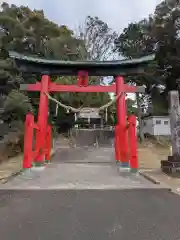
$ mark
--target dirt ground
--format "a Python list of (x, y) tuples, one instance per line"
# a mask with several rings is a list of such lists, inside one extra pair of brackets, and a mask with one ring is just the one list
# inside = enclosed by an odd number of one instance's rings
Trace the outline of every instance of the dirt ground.
[(170, 147), (168, 144), (164, 145), (163, 144), (161, 145), (156, 142), (150, 141), (145, 140), (145, 142), (141, 144), (139, 144), (138, 151), (139, 167), (140, 169), (155, 170), (160, 169), (160, 161), (162, 160), (166, 160), (168, 156), (169, 154), (170, 156)]
[(180, 194), (180, 175), (179, 173), (175, 175), (171, 176), (167, 175), (161, 171), (160, 166), (160, 161), (163, 160), (167, 160), (168, 155), (171, 155), (170, 148), (169, 144), (165, 145), (161, 145), (154, 142), (146, 141), (145, 140), (144, 144), (139, 144), (138, 154), (139, 160), (139, 169), (152, 178), (157, 182), (164, 184), (171, 188), (174, 192)]

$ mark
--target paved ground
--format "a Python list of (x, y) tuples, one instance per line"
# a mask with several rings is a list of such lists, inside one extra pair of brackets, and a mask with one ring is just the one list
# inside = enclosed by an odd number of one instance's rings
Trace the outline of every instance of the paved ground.
[(0, 189), (67, 189), (115, 189), (140, 188), (156, 188), (157, 186), (146, 180), (140, 176), (133, 175), (130, 173), (121, 173), (114, 160), (114, 150), (111, 148), (76, 148), (72, 149), (68, 149), (62, 150), (52, 159), (52, 164), (42, 171), (33, 171), (19, 176), (5, 184), (0, 185)]
[(79, 190), (65, 190), (25, 191), (9, 191), (5, 192), (1, 191), (0, 200), (0, 235), (2, 240), (25, 240), (30, 240), (34, 239), (43, 240), (78, 240), (101, 239), (105, 240), (109, 239), (120, 240), (118, 239), (135, 240), (178, 240), (180, 237), (180, 224), (179, 197), (170, 193), (165, 190), (150, 190), (135, 189), (131, 190)]
[(89, 148), (89, 149), (78, 148), (69, 150), (67, 149), (54, 157), (52, 164), (47, 167), (44, 171), (33, 171), (17, 177), (5, 184), (0, 184), (0, 235), (1, 239), (14, 240), (30, 240), (34, 239), (43, 240), (69, 240), (100, 239), (153, 240), (176, 240), (180, 239), (180, 223), (179, 196), (171, 193), (167, 189), (149, 182), (142, 177), (128, 173), (120, 172), (117, 166), (113, 161), (113, 151), (111, 148), (95, 149)]

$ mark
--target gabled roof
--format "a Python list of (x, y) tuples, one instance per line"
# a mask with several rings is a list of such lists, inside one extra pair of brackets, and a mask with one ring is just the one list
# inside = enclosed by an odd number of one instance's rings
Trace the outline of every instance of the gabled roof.
[(25, 55), (10, 51), (9, 54), (10, 58), (14, 59), (21, 72), (39, 73), (41, 74), (60, 75), (58, 76), (67, 75), (72, 76), (77, 75), (78, 71), (83, 70), (87, 70), (90, 76), (110, 76), (123, 75), (121, 76), (128, 75), (137, 74), (143, 72), (143, 67), (155, 58), (155, 55), (151, 55), (137, 59), (120, 60), (112, 61), (63, 61), (46, 59), (35, 57)]

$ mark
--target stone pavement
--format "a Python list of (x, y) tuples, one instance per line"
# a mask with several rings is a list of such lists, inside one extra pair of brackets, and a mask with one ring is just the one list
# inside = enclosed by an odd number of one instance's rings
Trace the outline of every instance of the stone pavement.
[(25, 172), (5, 184), (0, 184), (0, 189), (120, 189), (143, 188), (153, 188), (164, 187), (162, 186), (158, 186), (145, 179), (141, 176), (134, 174), (126, 172), (121, 172), (114, 160), (114, 148), (75, 148), (73, 149), (65, 149), (60, 151), (56, 153), (52, 160), (52, 163), (44, 169), (39, 170), (35, 169), (29, 172)]
[[(139, 144), (138, 159), (139, 157), (139, 168), (144, 171), (146, 172), (148, 170), (153, 170), (153, 174), (158, 172), (156, 171), (160, 169), (160, 160), (162, 159), (166, 159), (168, 154), (168, 149), (162, 148), (158, 148), (152, 144), (148, 142), (148, 143), (143, 144)], [(70, 156), (73, 154), (73, 159), (77, 158), (75, 162), (79, 161), (84, 162), (85, 157), (87, 162), (87, 153), (89, 154), (90, 151), (95, 151), (95, 148), (88, 148), (87, 152), (86, 153), (84, 157), (82, 151), (81, 159), (79, 159), (78, 152), (79, 152), (79, 148), (76, 149), (78, 150), (73, 149), (73, 153), (72, 153), (72, 149), (70, 147), (68, 139), (65, 138), (61, 136), (60, 136), (56, 139), (55, 144), (55, 151), (58, 150), (59, 154), (61, 160), (66, 159), (68, 157), (69, 158), (68, 162), (72, 161)], [(22, 160), (23, 156), (20, 155), (10, 160), (0, 164), (0, 182), (7, 182), (10, 176), (10, 178), (15, 175), (21, 171), (22, 169)], [(97, 156), (96, 163), (99, 162), (106, 162), (107, 160), (101, 156)], [(90, 160), (88, 156), (88, 162), (92, 162), (94, 158), (91, 159)], [(53, 160), (53, 162), (56, 161), (56, 156)], [(176, 185), (180, 186), (178, 185), (179, 181), (178, 180)], [(168, 181), (169, 184), (173, 181)], [(67, 150), (68, 148), (68, 152), (67, 154)], [(113, 160), (114, 156), (112, 156)], [(174, 179), (173, 184), (175, 181)], [(89, 155), (92, 156), (92, 154)], [(158, 173), (160, 173), (159, 170)]]

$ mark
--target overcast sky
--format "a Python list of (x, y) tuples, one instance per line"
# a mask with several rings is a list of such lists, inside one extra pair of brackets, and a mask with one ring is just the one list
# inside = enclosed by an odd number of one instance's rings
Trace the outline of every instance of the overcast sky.
[(24, 5), (28, 6), (33, 9), (43, 9), (46, 15), (49, 19), (54, 21), (60, 24), (68, 25), (72, 29), (77, 29), (78, 26), (83, 24), (84, 20), (87, 15), (97, 16), (104, 21), (108, 23), (109, 27), (110, 27), (119, 32), (125, 27), (126, 27), (128, 23), (133, 21), (137, 21), (145, 17), (154, 12), (155, 6), (163, 0), (50, 0), (52, 1), (44, 0), (0, 0), (0, 2), (6, 1), (4, 2), (12, 3), (18, 5)]
[[(140, 20), (146, 17), (154, 12), (156, 5), (163, 1), (161, 0), (50, 0), (52, 1), (46, 0), (0, 0), (0, 2), (7, 2), (11, 4), (22, 5), (28, 6), (32, 9), (43, 9), (45, 14), (50, 20), (54, 21), (60, 25), (66, 25), (73, 30), (77, 29), (79, 25), (83, 25), (85, 19), (87, 15), (94, 16), (98, 16), (102, 20), (107, 23), (113, 29), (120, 33), (123, 29), (123, 28), (127, 27), (128, 23)], [(129, 94), (129, 98), (130, 97), (134, 99), (134, 94)]]

